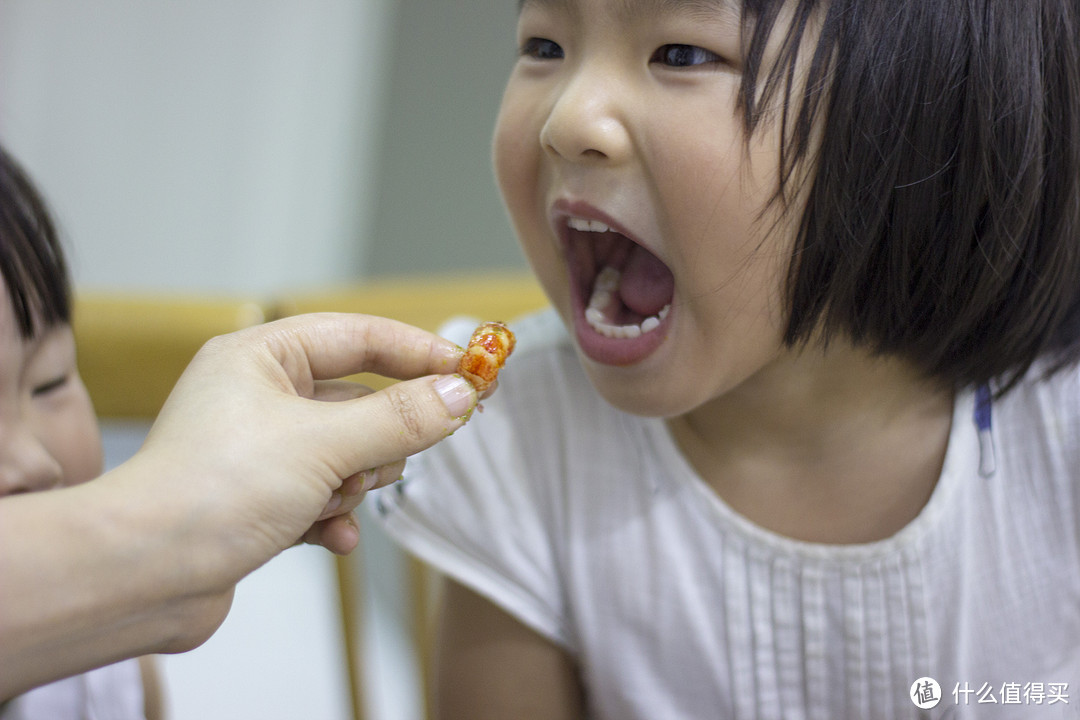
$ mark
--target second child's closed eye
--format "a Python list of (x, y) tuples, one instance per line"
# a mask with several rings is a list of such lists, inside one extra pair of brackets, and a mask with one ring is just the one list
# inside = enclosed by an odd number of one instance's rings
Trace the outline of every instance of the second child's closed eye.
[(67, 386), (70, 376), (66, 374), (56, 377), (35, 386), (32, 390), (33, 397), (44, 397), (56, 392)]

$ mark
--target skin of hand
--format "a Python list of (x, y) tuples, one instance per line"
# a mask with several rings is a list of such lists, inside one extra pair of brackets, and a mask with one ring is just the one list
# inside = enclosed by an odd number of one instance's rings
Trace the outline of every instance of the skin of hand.
[[(94, 481), (52, 491), (9, 496), (0, 503), (0, 663), (0, 701), (36, 685), (128, 657), (192, 649), (210, 637), (227, 615), (236, 582), (277, 554), (305, 538), (342, 553), (358, 542), (351, 512), (367, 489), (399, 478), (403, 459), (441, 440), (463, 425), (477, 402), (475, 389), (455, 373), (462, 349), (427, 332), (391, 320), (361, 315), (321, 314), (290, 318), (214, 339), (197, 354), (174, 389), (136, 456)], [(404, 380), (377, 392), (331, 380), (364, 371)]]
[[(400, 478), (405, 458), (443, 439), (463, 425), (477, 401), (474, 389), (456, 376), (437, 380), (423, 375), (454, 373), (462, 352), (456, 345), (400, 323), (368, 316), (324, 314), (284, 320), (213, 340), (197, 355), (165, 405), (137, 458), (183, 471), (184, 478), (177, 478), (200, 510), (218, 519), (209, 531), (215, 545), (236, 548), (223, 567), (206, 570), (208, 578), (220, 572), (226, 583), (242, 577), (273, 555), (305, 538), (340, 553), (352, 550), (358, 539), (349, 515), (367, 491)], [(410, 380), (377, 392), (333, 379), (361, 371)], [(437, 390), (451, 381), (449, 405)]]

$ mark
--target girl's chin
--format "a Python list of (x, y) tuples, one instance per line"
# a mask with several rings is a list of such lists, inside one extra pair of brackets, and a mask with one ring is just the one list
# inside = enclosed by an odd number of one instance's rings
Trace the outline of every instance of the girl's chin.
[(673, 417), (688, 412), (704, 401), (697, 382), (686, 386), (678, 381), (678, 358), (674, 351), (678, 344), (674, 339), (673, 313), (669, 313), (660, 326), (642, 338), (628, 339), (615, 339), (604, 336), (588, 324), (580, 310), (568, 303), (559, 308), (559, 312), (571, 333), (574, 345), (592, 385), (608, 403), (625, 412), (644, 417)]
[(685, 375), (678, 370), (672, 360), (663, 360), (661, 352), (654, 355), (646, 362), (631, 366), (613, 366), (592, 361), (579, 347), (578, 352), (582, 359), (583, 366), (594, 388), (608, 403), (622, 411), (644, 417), (670, 418), (689, 412), (706, 400), (701, 394), (702, 389), (699, 383), (684, 381)]
[(679, 416), (693, 409), (700, 402), (696, 399), (680, 397), (678, 393), (666, 388), (663, 383), (657, 382), (655, 378), (649, 381), (637, 382), (627, 379), (616, 379), (607, 369), (587, 366), (587, 372), (598, 393), (611, 405), (624, 412), (643, 417), (668, 418)]

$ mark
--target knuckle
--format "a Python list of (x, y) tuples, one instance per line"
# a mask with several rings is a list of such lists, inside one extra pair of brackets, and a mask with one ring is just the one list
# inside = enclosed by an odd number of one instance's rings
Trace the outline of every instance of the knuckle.
[(206, 340), (195, 355), (204, 357), (218, 355), (229, 351), (231, 347), (231, 337), (223, 335), (218, 335)]
[(399, 387), (392, 385), (386, 389), (387, 398), (394, 414), (399, 422), (399, 427), (405, 441), (410, 444), (422, 442), (426, 437), (424, 415), (422, 408), (412, 395)]

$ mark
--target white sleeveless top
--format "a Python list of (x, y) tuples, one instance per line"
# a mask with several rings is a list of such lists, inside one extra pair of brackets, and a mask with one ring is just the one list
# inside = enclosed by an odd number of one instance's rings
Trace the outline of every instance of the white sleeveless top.
[(890, 539), (862, 545), (823, 545), (792, 540), (763, 529), (737, 514), (703, 483), (681, 455), (663, 421), (624, 414), (605, 403), (588, 384), (557, 318), (549, 312), (518, 323), (519, 348), (500, 378), (500, 389), (466, 427), (408, 464), (406, 480), (379, 493), (374, 512), (401, 543), (440, 570), (475, 589), (576, 657), (585, 683), (591, 717), (607, 720), (666, 720), (671, 718), (802, 719), (961, 717), (1014, 718), (1074, 717), (1080, 710), (1080, 379), (1074, 370), (1047, 382), (1026, 382), (991, 407), (996, 469), (989, 477), (979, 472), (980, 453), (972, 392), (958, 396), (944, 469), (931, 498), (917, 518)]
[(145, 720), (142, 677), (138, 660), (128, 660), (42, 686), (14, 698), (0, 708), (0, 720)]

